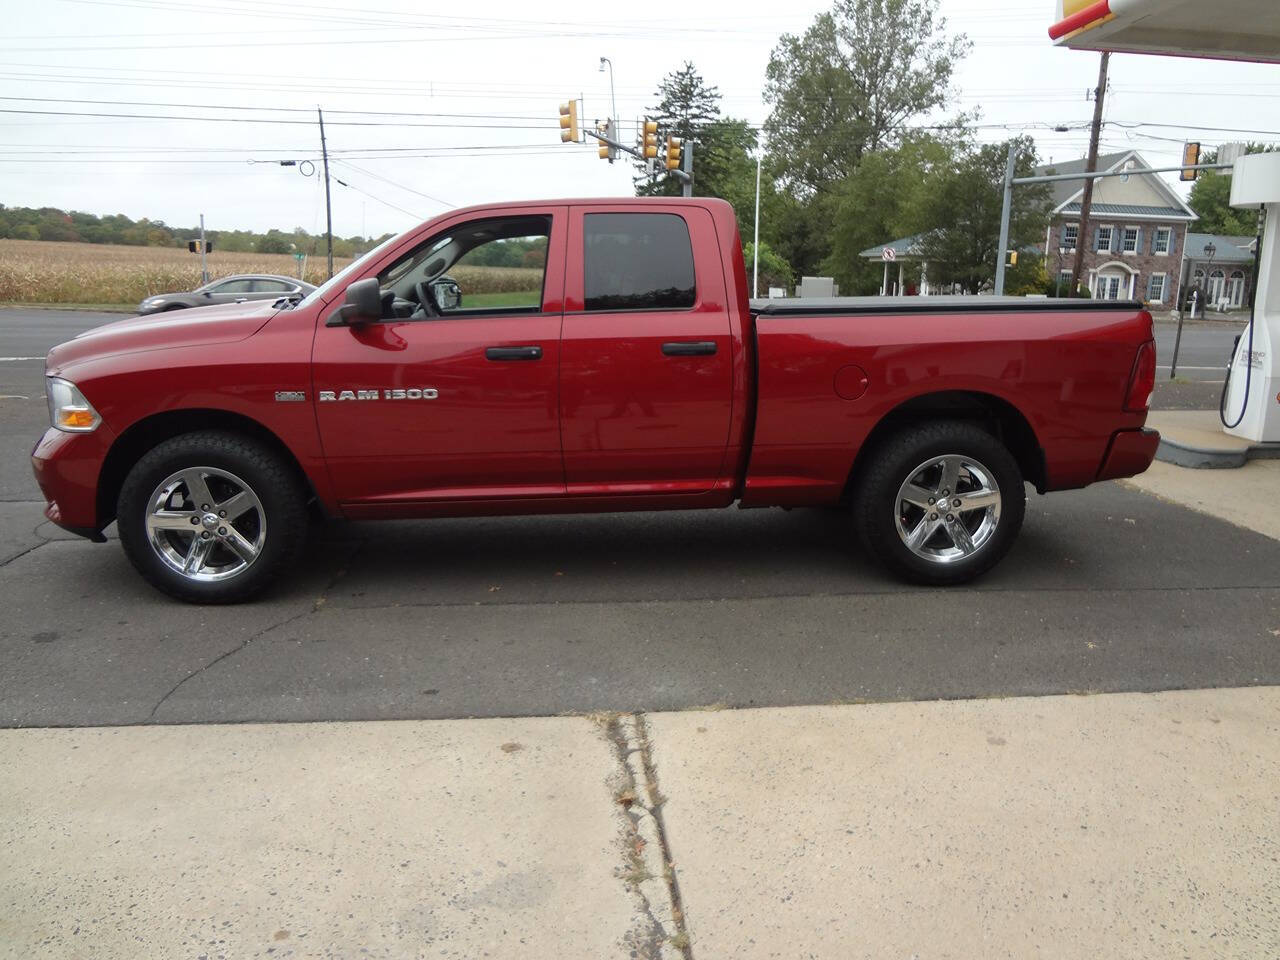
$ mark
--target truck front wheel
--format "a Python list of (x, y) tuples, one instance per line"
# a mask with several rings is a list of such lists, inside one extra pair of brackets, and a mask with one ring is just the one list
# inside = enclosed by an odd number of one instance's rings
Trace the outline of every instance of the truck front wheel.
[(299, 560), (307, 532), (306, 494), (293, 468), (275, 450), (248, 437), (224, 432), (197, 432), (176, 437), (158, 444), (138, 461), (124, 480), (117, 506), (118, 532), (127, 557), (149, 583), (174, 597), (195, 603), (225, 603), (245, 600), (262, 590)]
[(963, 583), (989, 570), (1009, 550), (1023, 522), (1025, 507), (1023, 478), (1015, 458), (996, 437), (970, 422), (944, 421), (910, 427), (874, 450), (855, 487), (853, 508), (856, 529), (864, 546), (894, 573), (913, 582), (940, 585)]

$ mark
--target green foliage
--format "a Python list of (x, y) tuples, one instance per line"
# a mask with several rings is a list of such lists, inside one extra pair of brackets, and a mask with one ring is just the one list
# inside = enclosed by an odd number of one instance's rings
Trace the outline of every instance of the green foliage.
[[(1257, 227), (1257, 216), (1255, 211), (1230, 207), (1229, 200), (1231, 183), (1231, 174), (1214, 171), (1201, 171), (1191, 190), (1188, 203), (1200, 218), (1193, 226), (1194, 231), (1204, 233), (1240, 236), (1255, 235)], [(1273, 145), (1252, 142), (1245, 144), (1245, 154), (1253, 154), (1268, 152), (1277, 148)], [(1209, 164), (1217, 162), (1217, 150), (1206, 150), (1201, 155), (1199, 162)]]
[[(758, 278), (760, 295), (767, 295), (769, 287), (781, 287), (789, 291), (794, 283), (791, 265), (766, 243), (762, 241), (759, 247)], [(744, 245), (744, 255), (749, 285), (752, 276), (755, 248), (753, 243), (749, 242)]]
[(886, 242), (923, 232), (933, 225), (927, 219), (928, 190), (931, 183), (950, 167), (955, 150), (955, 144), (929, 136), (911, 136), (896, 147), (865, 155), (859, 169), (832, 187), (834, 213), (830, 219), (831, 250), (820, 271), (837, 279), (842, 291), (852, 295), (877, 293), (880, 287), (883, 267), (879, 261), (869, 261), (860, 256), (861, 251)]
[(547, 241), (546, 237), (533, 237), (498, 240), (475, 247), (462, 258), (461, 262), (471, 266), (504, 267), (541, 267), (545, 260)]
[(1203, 171), (1192, 187), (1188, 203), (1200, 218), (1193, 226), (1194, 232), (1225, 235), (1252, 235), (1256, 229), (1256, 211), (1230, 207), (1231, 177), (1214, 171)]
[[(657, 120), (660, 140), (670, 136), (679, 137), (685, 145), (692, 144), (695, 176), (694, 195), (720, 197), (732, 203), (741, 220), (749, 220), (754, 205), (755, 163), (752, 153), (758, 145), (755, 131), (743, 120), (721, 116), (719, 88), (707, 85), (692, 63), (686, 62), (681, 68), (666, 75), (656, 93), (659, 103), (646, 111), (647, 118)], [(666, 172), (651, 181), (645, 172), (645, 163), (637, 161), (636, 192), (638, 196), (680, 196), (683, 186), (681, 179)]]
[(954, 66), (971, 48), (964, 35), (947, 37), (945, 19), (937, 15), (938, 0), (837, 0), (831, 12), (819, 15), (801, 38), (786, 33), (772, 52), (766, 75), (765, 99), (772, 109), (765, 127), (771, 151), (786, 159), (781, 174), (785, 182), (807, 193), (855, 173), (865, 154), (896, 144), (910, 119), (949, 104)]
[[(155, 247), (186, 247), (188, 241), (199, 237), (198, 227), (176, 228), (159, 221), (143, 220), (135, 221), (121, 214), (100, 217), (92, 214), (49, 208), (6, 207), (0, 204), (0, 238)], [(214, 249), (229, 252), (287, 253), (296, 251), (311, 254), (324, 254), (326, 247), (324, 235), (310, 235), (299, 227), (290, 233), (274, 229), (262, 234), (246, 231), (207, 231), (205, 236), (213, 242)], [(384, 238), (334, 237), (334, 253), (336, 257), (348, 258), (370, 249)]]
[[(957, 283), (967, 292), (977, 293), (992, 282), (998, 255), (999, 233), (1003, 194), (1003, 178), (1008, 148), (1016, 144), (1018, 155), (1014, 176), (1031, 176), (1036, 162), (1034, 142), (1027, 136), (1004, 143), (960, 146), (948, 167), (934, 175), (926, 186), (920, 217), (930, 227), (921, 239), (922, 254), (929, 263), (930, 282), (946, 285)], [(1047, 184), (1020, 187), (1013, 192), (1008, 249), (1021, 251), (1038, 243), (1042, 238), (1050, 204)]]

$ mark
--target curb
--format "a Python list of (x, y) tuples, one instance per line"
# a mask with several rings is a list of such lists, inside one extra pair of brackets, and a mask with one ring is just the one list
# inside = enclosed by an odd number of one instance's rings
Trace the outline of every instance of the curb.
[(1234, 469), (1243, 467), (1249, 459), (1280, 459), (1280, 445), (1271, 444), (1250, 446), (1244, 449), (1229, 450), (1200, 447), (1175, 441), (1162, 434), (1156, 453), (1156, 460), (1191, 469)]

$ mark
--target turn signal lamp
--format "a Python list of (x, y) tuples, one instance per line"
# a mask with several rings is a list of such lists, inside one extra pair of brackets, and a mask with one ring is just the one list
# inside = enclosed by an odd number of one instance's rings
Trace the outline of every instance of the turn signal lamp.
[(101, 417), (74, 384), (69, 381), (54, 377), (49, 377), (47, 391), (52, 426), (65, 432), (76, 433), (88, 433), (96, 429), (101, 422)]

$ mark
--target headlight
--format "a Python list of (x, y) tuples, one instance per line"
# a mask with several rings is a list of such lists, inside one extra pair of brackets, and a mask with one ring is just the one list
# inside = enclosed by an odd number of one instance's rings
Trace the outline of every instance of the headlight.
[(73, 383), (57, 377), (47, 377), (47, 392), (52, 426), (65, 432), (76, 433), (88, 433), (96, 429), (101, 423), (101, 417)]

